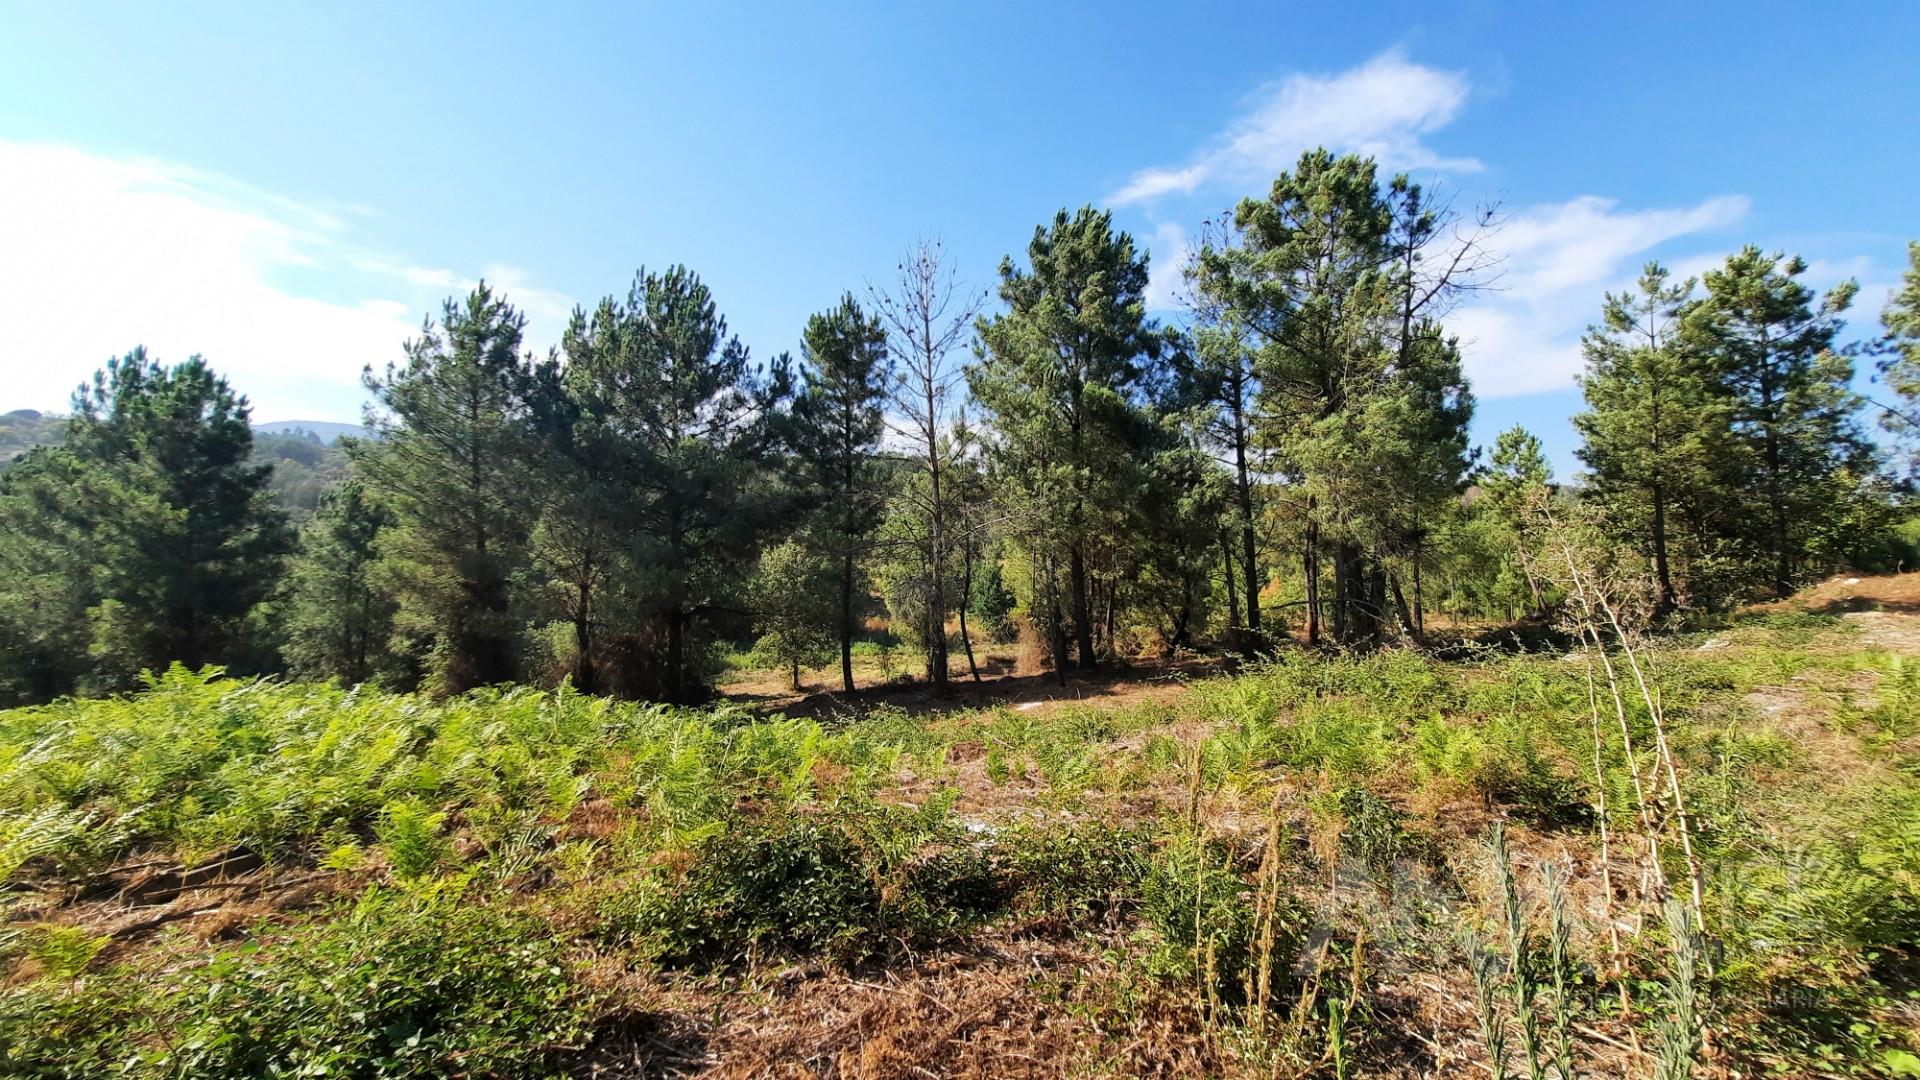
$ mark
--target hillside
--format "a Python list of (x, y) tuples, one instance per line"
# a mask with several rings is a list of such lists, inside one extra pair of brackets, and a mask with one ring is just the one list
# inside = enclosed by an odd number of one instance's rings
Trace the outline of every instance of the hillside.
[[(327, 1067), (333, 1075), (824, 1076), (1487, 1076), (1483, 1001), (1517, 1070), (1530, 1037), (1585, 1075), (1651, 1076), (1683, 1002), (1708, 1033), (1700, 1076), (1897, 1074), (1916, 1065), (1915, 948), (1920, 946), (1920, 625), (1912, 577), (1834, 580), (1794, 602), (1660, 641), (1639, 653), (1653, 697), (1624, 694), (1618, 720), (1591, 654), (1317, 657), (1306, 653), (1149, 695), (912, 716), (889, 704), (820, 721), (631, 705), (548, 691), (483, 692), (451, 701), (172, 674), (141, 696), (0, 712), (0, 874), (10, 887), (0, 1053), (17, 1074), (238, 1076)], [(1708, 941), (1667, 931), (1645, 846), (1660, 839), (1659, 871), (1684, 898), (1689, 874), (1671, 821), (1636, 817), (1634, 787), (1661, 783), (1645, 700), (1659, 701), (1700, 865)]]
[(272, 434), (286, 434), (304, 432), (312, 433), (329, 445), (336, 443), (342, 437), (364, 437), (371, 433), (362, 425), (329, 421), (307, 420), (284, 420), (252, 424), (255, 433)]
[(37, 446), (58, 443), (62, 437), (66, 418), (29, 409), (20, 409), (0, 414), (0, 465)]

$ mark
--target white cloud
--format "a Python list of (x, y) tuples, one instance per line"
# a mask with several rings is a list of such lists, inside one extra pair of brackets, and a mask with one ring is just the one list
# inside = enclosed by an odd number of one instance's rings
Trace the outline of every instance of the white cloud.
[(1424, 138), (1453, 120), (1469, 96), (1470, 85), (1463, 73), (1443, 71), (1414, 63), (1394, 48), (1355, 68), (1332, 75), (1294, 74), (1257, 92), (1251, 108), (1183, 166), (1146, 169), (1137, 173), (1108, 199), (1114, 206), (1140, 202), (1175, 193), (1190, 193), (1214, 183), (1245, 185), (1261, 183), (1293, 165), (1303, 151), (1320, 146), (1372, 155), (1389, 167), (1471, 171), (1481, 168), (1477, 159), (1444, 157), (1425, 145)]
[(1185, 230), (1176, 223), (1161, 223), (1156, 225), (1154, 239), (1150, 247), (1149, 280), (1145, 295), (1145, 301), (1150, 311), (1165, 311), (1179, 307), (1179, 290), (1183, 283), (1183, 273), (1193, 249)]
[[(445, 295), (467, 288), (467, 279), (453, 271), (422, 268), (353, 247), (346, 223), (332, 214), (199, 169), (149, 159), (110, 157), (62, 146), (0, 141), (0, 292), (9, 310), (0, 324), (0, 408), (64, 409), (72, 390), (108, 358), (141, 343), (167, 363), (199, 353), (253, 401), (255, 418), (357, 420), (360, 369), (399, 357), (401, 344)], [(533, 340), (553, 340), (569, 304), (556, 293), (530, 285), (521, 271), (493, 267), (515, 303), (526, 303)], [(321, 297), (290, 282), (323, 281), (340, 292)]]
[[(1750, 203), (1740, 195), (1711, 198), (1691, 207), (1623, 211), (1616, 200), (1587, 196), (1562, 203), (1533, 206), (1515, 213), (1491, 242), (1501, 258), (1500, 276), (1495, 286), (1447, 316), (1446, 327), (1460, 337), (1467, 371), (1477, 394), (1490, 398), (1569, 389), (1583, 365), (1579, 340), (1587, 325), (1598, 318), (1603, 293), (1627, 288), (1654, 249), (1683, 237), (1725, 229), (1745, 218)], [(1718, 260), (1693, 255), (1668, 262), (1678, 277), (1685, 277)]]

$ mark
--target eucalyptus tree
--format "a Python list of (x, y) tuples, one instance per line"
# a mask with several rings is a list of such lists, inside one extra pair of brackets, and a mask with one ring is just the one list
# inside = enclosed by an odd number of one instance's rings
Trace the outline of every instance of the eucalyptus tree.
[(1174, 340), (1144, 314), (1149, 262), (1126, 233), (1113, 231), (1110, 213), (1087, 207), (1073, 213), (1061, 210), (1050, 224), (1037, 227), (1028, 248), (1026, 269), (1005, 258), (1000, 267), (1000, 295), (1009, 310), (978, 323), (979, 360), (968, 372), (969, 384), (992, 434), (1002, 479), (1013, 486), (1027, 520), (1017, 529), (1039, 562), (1064, 564), (1074, 643), (1081, 668), (1096, 666), (1095, 623), (1090, 596), (1090, 548), (1124, 529), (1132, 499), (1139, 494), (1144, 460), (1135, 437), (1141, 382)]

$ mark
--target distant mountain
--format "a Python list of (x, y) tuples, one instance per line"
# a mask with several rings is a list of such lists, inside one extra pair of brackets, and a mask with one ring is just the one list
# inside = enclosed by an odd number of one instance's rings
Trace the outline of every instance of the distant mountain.
[(256, 433), (281, 434), (302, 430), (319, 436), (322, 441), (329, 444), (336, 442), (341, 436), (366, 437), (372, 433), (361, 425), (315, 420), (289, 420), (253, 424)]
[(0, 414), (0, 466), (35, 446), (61, 443), (65, 433), (66, 417), (43, 413), (30, 409), (21, 409)]

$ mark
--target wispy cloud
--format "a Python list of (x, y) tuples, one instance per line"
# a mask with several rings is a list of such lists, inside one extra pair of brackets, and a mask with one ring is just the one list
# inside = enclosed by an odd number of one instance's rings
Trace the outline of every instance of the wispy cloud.
[[(1515, 213), (1491, 243), (1502, 259), (1500, 277), (1493, 287), (1449, 315), (1445, 323), (1461, 340), (1467, 371), (1479, 396), (1500, 397), (1567, 389), (1583, 366), (1579, 340), (1586, 326), (1598, 318), (1603, 292), (1625, 288), (1655, 249), (1682, 238), (1724, 230), (1746, 218), (1750, 202), (1740, 195), (1711, 198), (1690, 207), (1623, 210), (1614, 199), (1587, 196), (1560, 203), (1531, 206)], [(1673, 260), (1675, 270), (1683, 276), (1712, 261), (1703, 256)]]
[[(0, 407), (63, 408), (71, 390), (109, 357), (142, 343), (167, 362), (200, 353), (254, 402), (256, 418), (357, 419), (360, 368), (392, 359), (442, 297), (469, 287), (471, 278), (450, 270), (422, 267), (366, 249), (340, 216), (217, 174), (154, 159), (100, 155), (71, 147), (0, 140), (0, 291), (10, 310), (0, 325)], [(505, 266), (487, 269), (528, 312), (535, 341), (552, 339), (570, 304), (561, 295), (534, 285), (525, 273)], [(325, 283), (325, 293), (299, 283)]]
[(1180, 302), (1179, 290), (1186, 265), (1193, 253), (1193, 246), (1184, 228), (1177, 224), (1165, 222), (1157, 224), (1150, 248), (1149, 279), (1145, 300), (1149, 309), (1161, 311), (1174, 309)]
[(1114, 205), (1141, 203), (1172, 194), (1187, 194), (1215, 184), (1244, 186), (1265, 181), (1294, 164), (1301, 152), (1319, 146), (1370, 154), (1390, 167), (1472, 172), (1482, 167), (1476, 159), (1447, 157), (1428, 147), (1424, 138), (1453, 121), (1467, 100), (1471, 87), (1464, 73), (1444, 71), (1412, 62), (1397, 48), (1354, 68), (1334, 74), (1293, 74), (1256, 92), (1248, 110), (1182, 166), (1148, 168), (1136, 173), (1107, 200)]

